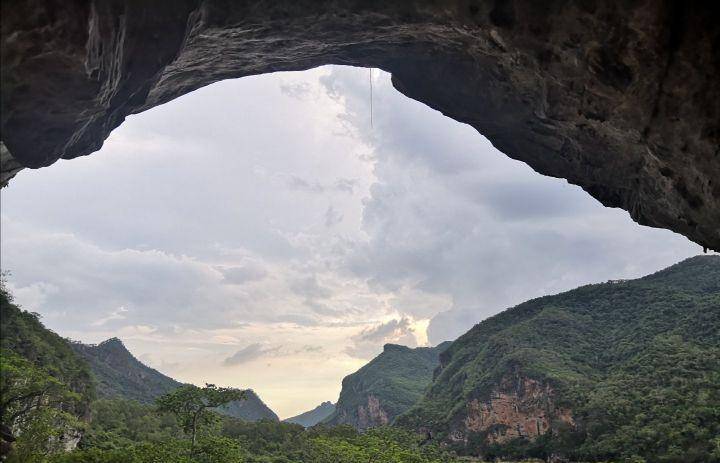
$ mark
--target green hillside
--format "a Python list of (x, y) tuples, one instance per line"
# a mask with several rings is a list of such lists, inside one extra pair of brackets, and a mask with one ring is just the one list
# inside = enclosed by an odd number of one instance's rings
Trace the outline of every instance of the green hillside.
[(37, 314), (23, 310), (15, 304), (6, 290), (3, 287), (0, 291), (0, 347), (5, 351), (12, 352), (21, 356), (63, 382), (73, 391), (81, 395), (83, 399), (77, 406), (76, 412), (80, 415), (85, 415), (90, 401), (94, 396), (94, 390), (88, 365), (79, 357), (75, 353), (67, 340), (44, 327)]
[[(90, 416), (90, 408), (95, 392), (89, 367), (73, 350), (68, 341), (43, 326), (38, 315), (21, 309), (13, 301), (3, 282), (0, 286), (0, 416), (1, 423), (0, 456), (2, 461), (9, 450), (8, 442), (14, 441), (18, 461), (30, 461), (30, 457), (40, 446), (43, 450), (55, 448), (71, 448), (77, 443)], [(38, 442), (48, 442), (39, 446)]]
[(589, 461), (638, 458), (649, 462), (707, 462), (720, 460), (720, 256), (703, 256), (695, 257), (641, 279), (589, 285), (557, 295), (538, 298), (511, 308), (476, 325), (441, 354), (441, 367), (423, 399), (396, 422), (402, 425), (429, 432), (433, 437), (467, 453), (489, 457), (547, 456), (560, 454), (576, 459)]
[(156, 398), (173, 390), (183, 384), (143, 364), (132, 355), (119, 338), (112, 338), (96, 345), (89, 345), (78, 343), (73, 343), (74, 350), (85, 359), (90, 366), (97, 385), (97, 390), (99, 398), (120, 398), (133, 400), (147, 404), (152, 404)]
[(362, 430), (392, 423), (396, 417), (410, 408), (422, 395), (432, 379), (434, 370), (438, 365), (438, 355), (450, 343), (444, 343), (434, 348), (412, 348), (390, 344), (385, 344), (383, 352), (359, 370), (343, 379), (341, 392), (334, 413), (324, 423), (329, 425), (348, 424)]
[(253, 422), (262, 420), (279, 421), (279, 417), (267, 406), (253, 390), (249, 389), (245, 400), (232, 402), (218, 409), (219, 412), (225, 415), (247, 421)]
[[(98, 396), (105, 399), (121, 399), (132, 400), (145, 404), (153, 404), (155, 399), (175, 389), (183, 384), (145, 365), (134, 357), (118, 338), (111, 338), (97, 345), (87, 345), (79, 343), (73, 343), (73, 347), (88, 363), (97, 384)], [(263, 419), (278, 421), (277, 415), (266, 405), (262, 401), (255, 392), (250, 390), (246, 400), (231, 403), (218, 410), (223, 414), (248, 421), (255, 421)]]
[(289, 423), (298, 424), (304, 427), (311, 427), (321, 422), (334, 413), (336, 407), (332, 402), (326, 401), (313, 409), (293, 417), (283, 420), (283, 422)]

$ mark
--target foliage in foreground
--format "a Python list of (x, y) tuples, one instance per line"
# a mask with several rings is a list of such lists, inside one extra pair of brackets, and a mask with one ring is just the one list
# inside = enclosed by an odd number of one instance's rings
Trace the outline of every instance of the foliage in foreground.
[(156, 402), (159, 411), (173, 414), (181, 425), (184, 433), (190, 436), (191, 444), (191, 449), (195, 449), (197, 434), (200, 427), (214, 423), (219, 419), (218, 415), (211, 410), (233, 401), (243, 400), (246, 392), (232, 388), (217, 387), (213, 384), (207, 384), (202, 388), (192, 385), (186, 385), (158, 398)]
[[(420, 436), (395, 428), (378, 428), (361, 434), (349, 426), (305, 428), (299, 425), (264, 420), (252, 423), (217, 415), (215, 422), (201, 426), (194, 449), (188, 436), (173, 415), (164, 414), (149, 406), (120, 400), (106, 400), (99, 404), (100, 409), (133, 411), (124, 413), (105, 413), (96, 415), (86, 438), (81, 443), (81, 448), (72, 452), (57, 454), (48, 459), (47, 463), (151, 463), (166, 462), (189, 463), (389, 463), (447, 463), (456, 461), (433, 445), (422, 445)], [(160, 422), (164, 423), (162, 435), (155, 433), (147, 438), (127, 431), (132, 427), (145, 430)], [(127, 436), (134, 436), (135, 442)]]
[(0, 441), (0, 458), (5, 457), (10, 447), (5, 440), (14, 440), (8, 462), (33, 463), (43, 461), (47, 455), (63, 450), (66, 444), (78, 438), (85, 426), (83, 419), (89, 412), (89, 404), (93, 396), (92, 381), (87, 366), (75, 356), (67, 341), (43, 326), (37, 314), (23, 311), (15, 304), (4, 283), (4, 278), (0, 278), (0, 387), (0, 421), (4, 441)]

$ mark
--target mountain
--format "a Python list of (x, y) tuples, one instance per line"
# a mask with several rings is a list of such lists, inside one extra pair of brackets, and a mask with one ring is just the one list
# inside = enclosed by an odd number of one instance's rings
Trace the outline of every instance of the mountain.
[(112, 338), (96, 345), (88, 345), (80, 343), (73, 343), (73, 349), (88, 362), (96, 380), (98, 396), (102, 398), (123, 398), (137, 401), (141, 403), (152, 404), (156, 398), (169, 392), (183, 384), (143, 364), (132, 355), (119, 338)]
[(392, 423), (395, 417), (406, 411), (420, 398), (432, 379), (433, 371), (438, 365), (438, 354), (450, 344), (445, 343), (433, 348), (412, 348), (391, 344), (386, 344), (382, 353), (356, 372), (343, 379), (341, 392), (334, 413), (323, 422), (329, 425), (349, 424), (361, 430)]
[(262, 420), (279, 421), (279, 417), (265, 404), (253, 390), (247, 389), (247, 396), (245, 400), (232, 402), (218, 409), (219, 412), (229, 416), (252, 422)]
[(285, 422), (297, 424), (307, 427), (311, 427), (321, 422), (330, 416), (336, 410), (335, 404), (329, 401), (326, 401), (311, 410), (290, 418), (283, 420)]
[[(175, 389), (183, 384), (145, 365), (134, 357), (118, 338), (112, 338), (96, 345), (89, 345), (78, 343), (73, 343), (74, 350), (87, 361), (96, 381), (98, 396), (102, 398), (120, 398), (133, 400), (147, 404), (152, 404), (156, 398)], [(256, 421), (262, 419), (278, 421), (277, 415), (264, 404), (254, 391), (248, 390), (247, 399), (239, 402), (233, 402), (218, 410), (223, 414), (248, 421)]]
[(464, 453), (491, 458), (547, 457), (560, 454), (575, 461), (602, 461), (695, 462), (719, 461), (718, 437), (720, 433), (720, 256), (698, 256), (641, 279), (589, 285), (556, 295), (531, 300), (481, 322), (457, 340), (440, 355), (440, 365), (423, 399), (397, 420), (397, 424), (422, 431)]

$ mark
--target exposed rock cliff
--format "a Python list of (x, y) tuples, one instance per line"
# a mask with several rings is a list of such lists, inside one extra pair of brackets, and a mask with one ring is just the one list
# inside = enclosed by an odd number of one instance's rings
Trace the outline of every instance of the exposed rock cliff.
[(530, 378), (520, 376), (503, 378), (497, 388), (493, 389), (488, 400), (482, 401), (473, 398), (467, 405), (466, 417), (464, 421), (464, 433), (458, 428), (450, 434), (450, 440), (467, 443), (467, 436), (471, 433), (485, 434), (488, 443), (505, 443), (518, 438), (534, 439), (552, 430), (554, 422), (560, 422), (574, 427), (574, 421), (570, 410), (554, 405), (555, 392), (550, 384), (545, 384)]
[(720, 79), (720, 2), (642, 1), (429, 0), (369, 2), (342, 0), (261, 1), (185, 0), (165, 2), (74, 0), (26, 0), (2, 3), (2, 139), (12, 157), (3, 156), (3, 180), (15, 174), (18, 165), (35, 168), (94, 152), (127, 115), (143, 111), (218, 80), (285, 70), (299, 70), (330, 63), (379, 67), (393, 74), (393, 84), (405, 94), (479, 130), (508, 156), (525, 162), (542, 174), (563, 178), (582, 187), (606, 206), (625, 208), (638, 223), (674, 230), (705, 246), (720, 250)]
[(357, 412), (357, 429), (367, 429), (373, 427), (388, 425), (390, 420), (386, 411), (382, 407), (379, 399), (373, 395), (368, 395), (366, 404), (358, 405)]

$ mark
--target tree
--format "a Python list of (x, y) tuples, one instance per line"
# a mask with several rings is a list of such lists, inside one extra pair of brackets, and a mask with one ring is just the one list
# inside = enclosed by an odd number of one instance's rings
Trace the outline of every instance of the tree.
[(67, 385), (26, 359), (10, 351), (2, 350), (0, 354), (0, 420), (6, 433), (12, 434), (5, 439), (14, 440), (18, 436), (13, 446), (12, 455), (15, 460), (27, 462), (51, 452), (62, 446), (62, 438), (67, 433), (71, 434), (81, 426), (77, 418), (62, 410), (81, 397), (68, 389)]
[(217, 420), (217, 415), (211, 410), (233, 401), (246, 399), (246, 392), (233, 388), (225, 388), (206, 383), (205, 387), (201, 388), (193, 385), (185, 385), (155, 400), (159, 411), (169, 412), (176, 416), (184, 432), (191, 436), (191, 452), (195, 449), (198, 427), (204, 424), (208, 424)]

